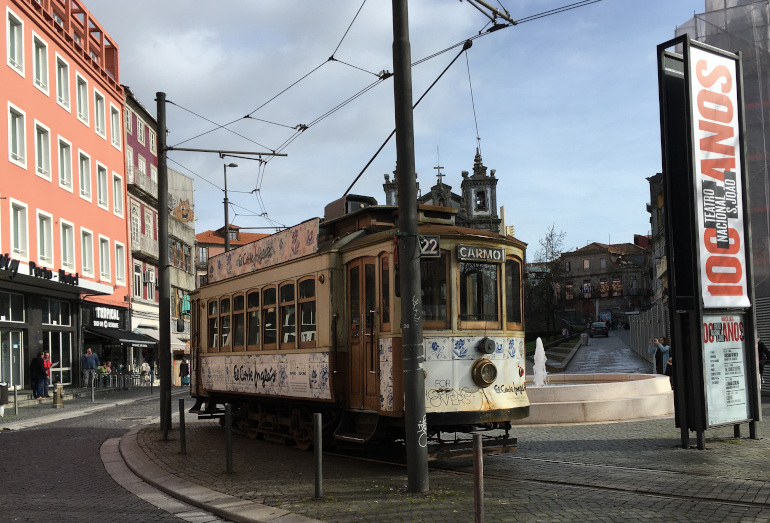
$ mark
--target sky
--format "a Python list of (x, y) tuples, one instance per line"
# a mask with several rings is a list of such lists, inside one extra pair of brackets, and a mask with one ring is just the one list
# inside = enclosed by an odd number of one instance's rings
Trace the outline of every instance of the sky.
[[(378, 80), (378, 72), (393, 71), (391, 2), (384, 0), (221, 0), (215, 3), (198, 0), (85, 0), (85, 5), (119, 47), (120, 83), (129, 86), (149, 112), (156, 114), (155, 92), (167, 93), (168, 146), (256, 152), (279, 151), (287, 156), (263, 157), (267, 162), (195, 152), (169, 151), (168, 166), (195, 179), (196, 232), (223, 227), (224, 163), (236, 162), (239, 167), (226, 169), (231, 222), (251, 232), (273, 232), (261, 227), (290, 226), (323, 214), (325, 205), (341, 197), (395, 127), (392, 79)], [(648, 178), (661, 170), (656, 46), (673, 38), (675, 28), (704, 10), (704, 0), (605, 0), (486, 34), (454, 62), (414, 111), (416, 170), (423, 193), (436, 183), (436, 166), (443, 166), (444, 182), (459, 194), (463, 171), (472, 171), (477, 146), (488, 169), (497, 171), (497, 205), (505, 207), (505, 220), (533, 256), (550, 226), (565, 233), (564, 251), (594, 243), (624, 243), (650, 231)], [(453, 0), (409, 0), (411, 60), (413, 64), (487, 30), (489, 20), (468, 2)], [(385, 200), (382, 183), (395, 170), (396, 152), (392, 138), (349, 192)], [(415, 102), (460, 52), (459, 46), (411, 68)], [(574, 0), (499, 0), (516, 20), (571, 4)], [(330, 113), (373, 83), (372, 88)]]

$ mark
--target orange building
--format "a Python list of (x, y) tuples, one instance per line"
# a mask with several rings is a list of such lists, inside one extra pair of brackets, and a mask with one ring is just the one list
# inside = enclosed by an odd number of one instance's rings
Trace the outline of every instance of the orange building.
[(129, 254), (126, 219), (126, 183), (122, 117), (125, 97), (119, 79), (118, 46), (78, 0), (0, 0), (3, 21), (0, 40), (6, 42), (4, 63), (0, 65), (0, 100), (7, 125), (0, 126), (0, 319), (0, 380), (19, 387), (28, 385), (27, 364), (40, 350), (49, 350), (55, 363), (52, 383), (80, 384), (80, 355), (87, 344), (99, 355), (115, 355), (124, 343), (131, 344), (129, 329), (129, 300), (127, 266)]

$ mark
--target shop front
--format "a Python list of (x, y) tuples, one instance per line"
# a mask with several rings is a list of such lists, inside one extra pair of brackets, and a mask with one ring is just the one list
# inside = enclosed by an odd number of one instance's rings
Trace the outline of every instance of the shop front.
[(51, 370), (51, 383), (72, 384), (76, 379), (79, 367), (76, 351), (80, 338), (79, 329), (80, 322), (79, 311), (80, 296), (86, 294), (92, 296), (104, 296), (112, 293), (112, 287), (98, 283), (80, 279), (78, 275), (60, 271), (56, 272), (30, 264), (21, 264), (6, 255), (0, 255), (0, 381), (7, 383), (12, 390), (31, 388), (28, 370), (30, 361), (41, 352), (49, 352), (53, 366)]
[(83, 310), (83, 346), (84, 350), (91, 349), (99, 358), (102, 363), (110, 362), (113, 372), (137, 373), (143, 361), (151, 362), (154, 358), (154, 354), (157, 342), (146, 335), (128, 330), (129, 320), (129, 309), (114, 307), (92, 303), (83, 303)]

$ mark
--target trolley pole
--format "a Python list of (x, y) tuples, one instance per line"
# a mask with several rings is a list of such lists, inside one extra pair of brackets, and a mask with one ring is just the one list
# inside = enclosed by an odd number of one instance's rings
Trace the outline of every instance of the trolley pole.
[(417, 230), (417, 199), (415, 165), (411, 65), (411, 53), (409, 37), (407, 0), (392, 0), (393, 24), (394, 97), (395, 109), (398, 189), (399, 243), (399, 265), (401, 276), (401, 302), (402, 340), (404, 376), (406, 448), (408, 483), (409, 492), (427, 492), (429, 488), (427, 449), (427, 429), (424, 384), (424, 352), (422, 322), (422, 308), (420, 286), (420, 254)]
[(166, 124), (166, 94), (162, 92), (156, 92), (158, 134), (158, 211), (159, 247), (159, 278), (160, 282), (159, 297), (159, 337), (156, 356), (159, 366), (161, 412), (161, 430), (171, 430), (171, 365), (170, 342), (171, 321), (170, 314), (170, 291), (168, 245), (168, 182), (167, 159)]

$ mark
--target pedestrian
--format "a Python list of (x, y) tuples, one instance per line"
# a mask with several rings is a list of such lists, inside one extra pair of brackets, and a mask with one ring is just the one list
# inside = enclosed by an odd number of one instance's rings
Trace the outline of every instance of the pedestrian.
[(85, 354), (81, 358), (81, 366), (83, 373), (83, 386), (88, 387), (92, 385), (95, 376), (96, 370), (100, 363), (98, 356), (94, 353), (93, 353), (91, 348), (87, 348)]
[(648, 353), (655, 356), (655, 370), (657, 374), (667, 374), (666, 372), (670, 354), (670, 347), (666, 343), (666, 337), (660, 337), (662, 338), (650, 339), (648, 349)]
[(50, 398), (49, 391), (50, 380), (52, 363), (49, 354), (46, 350), (43, 357), (43, 363), (45, 372), (45, 376), (43, 382), (43, 396), (46, 398)]
[(184, 387), (184, 385), (189, 385), (190, 381), (189, 364), (185, 359), (180, 365), (179, 374), (181, 378), (181, 383)]
[(770, 357), (770, 353), (764, 343), (761, 341), (759, 335), (757, 338), (757, 348), (759, 363), (760, 385), (763, 381), (764, 368), (767, 361)]
[(144, 361), (140, 366), (141, 374), (142, 381), (149, 381), (149, 375), (150, 367), (148, 362)]
[(43, 357), (44, 353), (42, 351), (37, 354), (37, 356), (31, 360), (29, 367), (30, 376), (33, 396), (35, 399), (39, 399), (43, 397), (43, 384), (45, 377), (45, 369), (43, 361)]

